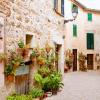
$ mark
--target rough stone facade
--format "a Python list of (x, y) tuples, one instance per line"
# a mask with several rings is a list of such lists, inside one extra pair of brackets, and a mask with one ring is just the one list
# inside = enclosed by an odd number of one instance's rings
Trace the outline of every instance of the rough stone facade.
[[(0, 0), (0, 16), (1, 14), (4, 16), (5, 20), (5, 30), (4, 34), (5, 34), (4, 38), (5, 42), (4, 46), (5, 52), (9, 52), (12, 50), (16, 49), (17, 45), (17, 40), (18, 42), (21, 38), (26, 44), (26, 34), (31, 35), (33, 36), (32, 43), (32, 47), (34, 47), (38, 45), (41, 47), (44, 47), (45, 44), (48, 40), (50, 44), (54, 44), (53, 37), (59, 36), (59, 39), (63, 40), (62, 39), (62, 37), (64, 33), (63, 21), (63, 17), (55, 13), (54, 8), (54, 1), (52, 0)], [(2, 98), (2, 100), (6, 100), (4, 98), (9, 94), (7, 89), (6, 87), (2, 88), (4, 87), (0, 88), (0, 98)], [(61, 40), (54, 40), (56, 41), (60, 41)], [(61, 53), (62, 55), (64, 54), (62, 53)], [(0, 79), (2, 78), (1, 76)]]
[(6, 50), (13, 49), (14, 45), (15, 46), (14, 42), (15, 43), (20, 39), (26, 40), (25, 39), (26, 34), (30, 34), (34, 36), (34, 40), (43, 44), (45, 44), (45, 41), (51, 38), (51, 34), (54, 34), (63, 35), (63, 18), (55, 13), (54, 9), (53, 8), (53, 0), (47, 1), (49, 0), (43, 0), (39, 1), (35, 0), (14, 0), (10, 1), (10, 7), (11, 13), (10, 17), (7, 17), (6, 22)]

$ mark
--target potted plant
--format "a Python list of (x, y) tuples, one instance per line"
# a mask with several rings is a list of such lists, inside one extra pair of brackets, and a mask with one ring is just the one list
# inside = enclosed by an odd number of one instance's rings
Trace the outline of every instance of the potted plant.
[(73, 58), (74, 60), (73, 56), (74, 57), (71, 51), (72, 50), (68, 50), (66, 51), (65, 62), (66, 66), (65, 69), (65, 73), (66, 71), (71, 69), (73, 65)]
[(82, 71), (87, 71), (86, 64), (85, 66), (86, 61), (86, 57), (82, 52), (80, 53), (79, 54), (79, 58), (78, 59), (80, 68), (79, 66), (79, 69)]
[(20, 65), (24, 64), (24, 62), (22, 56), (18, 55), (14, 55), (11, 62), (14, 68), (15, 69), (19, 67)]
[(51, 49), (52, 49), (48, 43), (45, 45), (46, 52), (49, 53)]
[(46, 57), (39, 56), (37, 59), (38, 66), (39, 65), (41, 66), (44, 65), (46, 61), (45, 58)]
[(7, 64), (5, 68), (4, 73), (6, 77), (6, 78), (9, 82), (13, 82), (14, 80), (14, 72), (13, 68), (11, 64)]
[(46, 77), (46, 76), (50, 75), (50, 69), (46, 66), (42, 66), (42, 67), (38, 69), (38, 73), (42, 75), (42, 77)]
[(36, 51), (32, 51), (31, 56), (30, 54), (30, 58), (32, 62), (36, 61)]
[(42, 89), (40, 88), (35, 88), (31, 89), (29, 93), (32, 97), (34, 100), (43, 100), (43, 95), (44, 93)]
[(51, 88), (52, 92), (53, 95), (57, 94), (58, 90), (63, 87), (63, 83), (61, 81), (61, 76), (60, 72), (55, 72), (51, 74), (50, 77), (50, 82), (48, 84), (49, 87)]

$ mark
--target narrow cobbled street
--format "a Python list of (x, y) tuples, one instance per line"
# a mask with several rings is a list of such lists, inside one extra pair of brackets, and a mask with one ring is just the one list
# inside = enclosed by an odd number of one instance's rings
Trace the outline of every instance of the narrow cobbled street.
[(90, 71), (88, 72), (71, 72), (64, 75), (64, 81), (63, 79), (64, 83), (64, 87), (62, 91), (58, 93), (58, 95), (53, 96), (46, 99), (47, 100), (100, 100), (100, 71)]

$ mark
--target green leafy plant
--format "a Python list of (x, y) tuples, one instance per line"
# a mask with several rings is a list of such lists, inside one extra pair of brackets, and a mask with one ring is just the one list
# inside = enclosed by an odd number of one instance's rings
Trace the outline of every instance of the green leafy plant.
[(18, 43), (19, 48), (24, 48), (24, 42), (21, 40), (19, 40)]
[(72, 50), (68, 50), (67, 49), (65, 58), (66, 68), (67, 66), (69, 70), (73, 65), (73, 55), (71, 51)]
[(43, 96), (44, 93), (42, 89), (38, 88), (32, 88), (34, 89), (30, 90), (29, 94), (33, 97), (31, 98), (37, 98)]
[(12, 56), (12, 58), (11, 62), (15, 69), (16, 68), (20, 66), (24, 66), (25, 65), (24, 60), (22, 57), (22, 56), (16, 54)]
[(10, 95), (12, 96), (8, 96), (7, 99), (8, 100), (32, 100), (32, 96), (30, 95)]
[(14, 75), (14, 73), (13, 68), (11, 64), (7, 64), (5, 68), (4, 73), (6, 75)]
[(42, 75), (42, 77), (45, 77), (49, 75), (50, 73), (50, 69), (48, 67), (44, 66), (42, 66), (42, 67), (38, 69), (38, 73)]
[(79, 54), (79, 59), (78, 57), (79, 65), (79, 69), (82, 71), (87, 71), (86, 64), (85, 66), (86, 61), (86, 57), (82, 52), (80, 53)]
[(45, 57), (41, 56), (40, 55), (37, 59), (38, 64), (41, 65), (45, 65), (46, 60)]

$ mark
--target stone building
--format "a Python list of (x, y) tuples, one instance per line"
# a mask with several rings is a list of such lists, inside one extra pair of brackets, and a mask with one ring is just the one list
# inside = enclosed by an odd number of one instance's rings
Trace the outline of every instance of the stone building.
[[(71, 19), (73, 19), (71, 11), (73, 6), (78, 8), (78, 14), (76, 19), (71, 22), (66, 23), (65, 25), (66, 29), (65, 28), (66, 32), (66, 37), (65, 41), (66, 40), (65, 44), (66, 49), (71, 49), (74, 55), (74, 60), (73, 69), (74, 71), (79, 70), (78, 59), (78, 54), (81, 52), (86, 55), (87, 60), (86, 61), (86, 65), (89, 70), (94, 70), (92, 69), (96, 70), (98, 66), (98, 61), (100, 62), (100, 42), (99, 44), (100, 40), (99, 38), (100, 36), (100, 27), (99, 29), (100, 23), (100, 9), (94, 9), (93, 7), (89, 8), (91, 7), (87, 5), (84, 5), (81, 1), (77, 0), (65, 0), (65, 18), (66, 20)], [(96, 6), (95, 4), (94, 6)], [(96, 60), (97, 58), (98, 60)], [(91, 5), (91, 2), (90, 3)]]
[[(25, 43), (25, 44), (29, 43), (30, 44), (30, 48), (33, 48), (37, 46), (38, 44), (40, 47), (40, 48), (44, 47), (47, 41), (49, 41), (49, 44), (53, 46), (57, 45), (58, 46), (60, 45), (59, 53), (60, 57), (59, 61), (58, 68), (63, 74), (64, 64), (64, 42), (63, 37), (64, 33), (63, 16), (59, 11), (62, 9), (61, 2), (60, 0), (59, 1), (58, 5), (54, 5), (54, 0), (0, 0), (0, 46), (1, 44), (0, 49), (1, 54), (3, 52), (9, 53), (11, 50), (15, 50), (17, 47), (17, 43), (21, 38)], [(3, 100), (6, 95), (8, 95), (10, 88), (9, 89), (5, 87), (4, 76), (3, 72), (4, 72), (4, 63), (0, 64), (0, 97)], [(56, 10), (56, 7), (59, 5), (59, 9), (57, 8)], [(55, 10), (54, 8), (55, 7)]]

